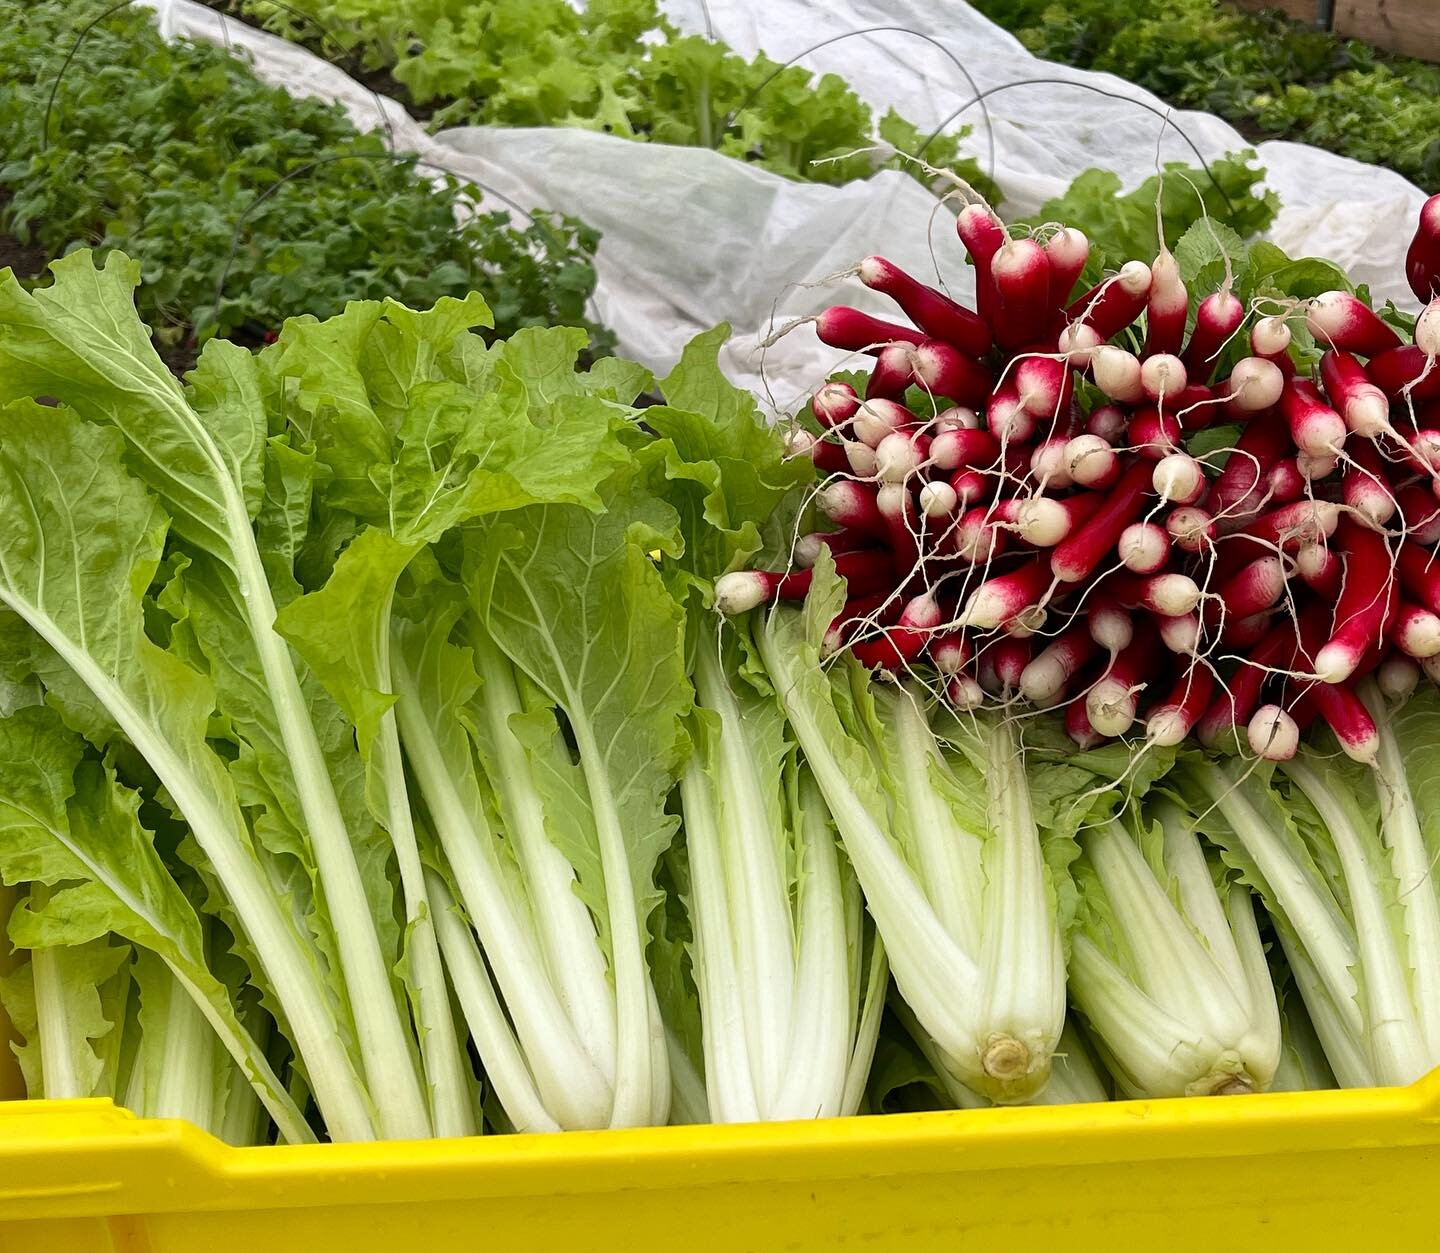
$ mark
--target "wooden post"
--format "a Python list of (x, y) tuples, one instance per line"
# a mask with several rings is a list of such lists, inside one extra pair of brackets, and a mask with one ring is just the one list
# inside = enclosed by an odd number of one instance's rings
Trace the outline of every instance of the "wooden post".
[(1278, 9), (1294, 20), (1314, 25), (1320, 17), (1323, 0), (1233, 0), (1238, 7), (1254, 11), (1265, 9)]
[(1366, 41), (1393, 52), (1433, 61), (1440, 61), (1440, 0), (1336, 0), (1333, 30), (1336, 34)]

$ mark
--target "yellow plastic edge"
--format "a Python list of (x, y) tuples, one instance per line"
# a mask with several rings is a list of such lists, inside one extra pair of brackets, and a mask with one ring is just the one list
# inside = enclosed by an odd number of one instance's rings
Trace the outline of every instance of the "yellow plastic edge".
[(409, 1202), (645, 1190), (661, 1192), (724, 1185), (1034, 1170), (1187, 1159), (1193, 1161), (1440, 1146), (1440, 1076), (1439, 1072), (1408, 1088), (891, 1115), (781, 1124), (656, 1128), (547, 1136), (486, 1136), (463, 1140), (232, 1149), (184, 1122), (138, 1119), (107, 1101), (18, 1101), (0, 1105), (0, 1219), (310, 1206), (369, 1206), (388, 1197)]

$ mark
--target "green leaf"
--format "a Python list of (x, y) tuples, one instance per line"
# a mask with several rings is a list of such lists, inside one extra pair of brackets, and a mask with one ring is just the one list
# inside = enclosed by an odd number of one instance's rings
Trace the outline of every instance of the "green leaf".
[(682, 566), (689, 573), (708, 580), (751, 559), (764, 543), (762, 529), (780, 512), (783, 501), (799, 499), (798, 487), (813, 480), (814, 469), (805, 459), (786, 460), (779, 432), (764, 422), (751, 396), (728, 382), (719, 368), (718, 355), (730, 329), (723, 324), (691, 340), (671, 374), (660, 385), (668, 404), (645, 409), (645, 422), (663, 438), (646, 455), (663, 459), (667, 498), (679, 514), (686, 548)]
[[(537, 506), (517, 511), (488, 526), (469, 550), (467, 580), (477, 612), (507, 655), (562, 709), (576, 741), (606, 864), (605, 897), (636, 898), (636, 921), (642, 925), (658, 898), (652, 885), (655, 863), (674, 832), (674, 821), (664, 814), (664, 803), (687, 742), (680, 720), (691, 704), (683, 660), (683, 617), (647, 554), (653, 547), (676, 548), (675, 514), (634, 481), (619, 486), (599, 515), (571, 506)], [(613, 884), (613, 853), (623, 846), (631, 883)], [(615, 904), (605, 910), (613, 926)]]
[(435, 540), (453, 526), (482, 515), (540, 501), (563, 500), (595, 506), (597, 484), (628, 458), (612, 431), (619, 415), (609, 401), (589, 395), (590, 377), (574, 372), (575, 356), (584, 334), (571, 330), (524, 332), (523, 344), (507, 343), (485, 353), (486, 368), (461, 382), (446, 378), (444, 358), (483, 312), (484, 304), (443, 303), (426, 313), (358, 305), (326, 323), (291, 323), (281, 341), (280, 374), (296, 380), (302, 436), (313, 443), (330, 476), (321, 489), (326, 502), (390, 531), (399, 542), (416, 547)]
[[(581, 840), (592, 850), (586, 864), (575, 866), (582, 894), (608, 932), (620, 1044), (615, 1119), (648, 1119), (668, 1101), (668, 1079), (657, 1072), (650, 1044), (655, 1009), (645, 955), (650, 915), (659, 900), (654, 870), (676, 827), (664, 807), (688, 744), (682, 721), (691, 704), (684, 663), (684, 617), (647, 553), (653, 549), (678, 550), (677, 518), (636, 476), (623, 475), (609, 483), (598, 515), (572, 505), (534, 506), (513, 512), (473, 532), (467, 549), (466, 582), (476, 612), (497, 644), (563, 714), (578, 755), (578, 768), (545, 788), (551, 797), (583, 788), (583, 807), (594, 828), (572, 826), (553, 837), (563, 851), (565, 840)], [(535, 768), (554, 761), (552, 735), (535, 720), (515, 721)]]
[(1242, 238), (1222, 222), (1202, 220), (1190, 226), (1174, 247), (1174, 254), (1179, 265), (1182, 279), (1192, 291), (1207, 291), (1218, 287), (1218, 282), (1206, 281), (1213, 276), (1222, 276), (1226, 257), (1238, 279), (1248, 272), (1248, 248)]
[[(1085, 281), (1095, 281), (1104, 270), (1113, 271), (1130, 258), (1151, 259), (1158, 251), (1156, 208), (1158, 199), (1165, 242), (1173, 246), (1184, 236), (1204, 229), (1206, 215), (1225, 239), (1242, 240), (1254, 237), (1270, 225), (1280, 204), (1272, 191), (1256, 192), (1265, 170), (1249, 163), (1255, 154), (1248, 150), (1211, 162), (1208, 171), (1174, 162), (1166, 165), (1163, 178), (1154, 175), (1130, 192), (1122, 194), (1120, 179), (1109, 170), (1093, 169), (1080, 173), (1063, 196), (1048, 202), (1025, 222), (1030, 225), (1057, 222), (1083, 230), (1091, 242), (1091, 256), (1085, 272)], [(1176, 247), (1184, 278), (1190, 284), (1202, 267), (1187, 272), (1186, 262)]]
[(9, 272), (0, 273), (0, 402), (31, 396), (56, 396), (86, 419), (115, 426), (126, 437), (128, 466), (166, 503), (178, 533), (224, 561), (235, 561), (236, 526), (258, 507), (261, 488), (260, 463), (265, 432), (254, 360), (241, 349), (218, 343), (196, 374), (197, 386), (187, 397), (158, 357), (132, 305), (140, 267), (118, 252), (110, 253), (102, 270), (94, 267), (89, 250), (80, 250), (52, 263), (53, 285), (27, 293)]
[(65, 729), (52, 711), (38, 706), (0, 720), (0, 876), (6, 883), (38, 882), (54, 888), (45, 908), (16, 911), (11, 920), (11, 937), (23, 948), (60, 948), (84, 944), (112, 932), (155, 954), (175, 971), (247, 1076), (281, 1112), (277, 1118), (287, 1139), (309, 1139), (308, 1129), (237, 1016), (226, 988), (210, 970), (195, 910), (163, 864), (138, 816), (140, 797), (117, 784), (113, 772), (83, 757), (80, 738)]
[(103, 937), (83, 944), (33, 952), (28, 962), (0, 980), (0, 1002), (22, 1043), (12, 1046), (19, 1060), (29, 1099), (64, 1099), (114, 1094), (115, 1072), (106, 1066), (106, 1057), (114, 1051), (110, 1037), (118, 1031), (124, 1014), (116, 1009), (115, 985), (121, 965), (129, 960), (130, 950)]
[(1299, 299), (1311, 298), (1330, 290), (1351, 290), (1352, 284), (1343, 269), (1331, 262), (1318, 258), (1291, 259), (1284, 251), (1267, 241), (1259, 240), (1251, 245), (1248, 253), (1249, 293), (1293, 297)]
[[(297, 1042), (318, 1073), (325, 1058), (325, 1098), (343, 1102), (355, 1074), (333, 1027), (303, 1029), (296, 1014), (334, 1014), (312, 951), (284, 918), (267, 885), (265, 866), (253, 844), (225, 766), (206, 741), (215, 693), (207, 680), (176, 656), (157, 647), (146, 637), (142, 599), (156, 571), (165, 536), (164, 518), (153, 501), (121, 465), (121, 440), (114, 431), (77, 421), (69, 411), (20, 402), (0, 413), (0, 523), (8, 537), (7, 559), (0, 571), (0, 600), (42, 636), (49, 650), (40, 660), (43, 676), (67, 709), (66, 688), (81, 691), (146, 759), (221, 878), (250, 939), (263, 944), (262, 965), (297, 1033)], [(343, 1104), (334, 1104), (335, 1126), (346, 1127)]]
[(264, 467), (264, 496), (256, 522), (256, 540), (277, 605), (282, 607), (302, 592), (301, 584), (297, 578), (296, 568), (309, 536), (316, 461), (313, 447), (301, 450), (292, 447), (286, 434), (269, 438)]

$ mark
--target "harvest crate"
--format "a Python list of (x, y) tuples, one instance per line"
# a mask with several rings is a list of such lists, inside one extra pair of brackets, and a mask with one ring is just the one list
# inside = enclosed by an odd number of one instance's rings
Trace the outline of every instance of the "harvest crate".
[[(474, 1253), (478, 1249), (543, 1253), (623, 1253), (680, 1242), (688, 1253), (819, 1253), (852, 1248), (888, 1253), (958, 1253), (1002, 1238), (1030, 1249), (1063, 1245), (1068, 1253), (1113, 1253), (1118, 1242), (1174, 1253), (1264, 1248), (1271, 1253), (1366, 1249), (1403, 1241), (1428, 1250), (1440, 1219), (1440, 1070), (1410, 1088), (961, 1111), (744, 1126), (684, 1127), (402, 1143), (232, 1149), (182, 1121), (140, 1120), (108, 1101), (0, 1101), (0, 1252), (15, 1253)], [(23, 1091), (0, 1012), (0, 1099)], [(0, 920), (14, 894), (0, 887)]]
[(232, 1149), (180, 1122), (137, 1120), (104, 1100), (0, 1104), (0, 1249), (13, 1253), (386, 1253), (409, 1248), (441, 1253), (486, 1249), (610, 1253), (679, 1243), (694, 1253), (859, 1249), (954, 1253), (1004, 1238), (1017, 1247), (1112, 1253), (1117, 1245), (1174, 1252), (1225, 1249), (1306, 1250), (1431, 1247), (1440, 1214), (1440, 1077), (1440, 1072), (1411, 1088), (903, 1115), (770, 1125), (695, 1127), (415, 1143)]

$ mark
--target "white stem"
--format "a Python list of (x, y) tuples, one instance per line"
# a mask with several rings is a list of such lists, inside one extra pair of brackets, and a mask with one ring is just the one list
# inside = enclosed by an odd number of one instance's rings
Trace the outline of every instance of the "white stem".
[(168, 989), (163, 1027), (156, 1023), (162, 1034), (163, 1059), (156, 1090), (150, 1097), (149, 1117), (184, 1119), (213, 1134), (217, 1130), (215, 1102), (217, 1079), (217, 1061), (214, 1035), (192, 1001), (176, 986)]
[(1389, 851), (1410, 946), (1407, 963), (1413, 984), (1413, 1004), (1424, 1046), (1419, 1074), (1440, 1063), (1440, 897), (1437, 893), (1434, 865), (1423, 835), (1400, 744), (1390, 720), (1391, 714), (1372, 680), (1365, 681), (1358, 690), (1377, 726), (1379, 747), (1374, 766), (1381, 813), (1381, 834)]
[(369, 1097), (337, 1032), (331, 1009), (331, 995), (319, 978), (307, 945), (284, 914), (254, 857), (244, 845), (248, 837), (238, 826), (238, 814), (218, 801), (211, 786), (194, 771), (178, 751), (137, 708), (112, 676), (102, 670), (87, 651), (76, 647), (46, 614), (14, 597), (7, 602), (46, 640), (89, 688), (152, 768), (184, 817), (224, 888), (282, 1006), (332, 1140), (369, 1140), (375, 1134)]
[(902, 794), (907, 808), (924, 890), (940, 922), (954, 941), (972, 956), (980, 952), (984, 875), (981, 864), (984, 833), (966, 831), (957, 824), (952, 810), (934, 780), (935, 773), (949, 773), (937, 740), (927, 721), (918, 691), (906, 685), (893, 694), (876, 694), (894, 742), (893, 758), (900, 771), (894, 785)]
[[(612, 1087), (581, 1042), (548, 979), (529, 920), (530, 910), (519, 914), (508, 892), (495, 848), (496, 836), (484, 826), (484, 808), (478, 793), (463, 798), (426, 717), (419, 690), (407, 666), (397, 657), (395, 667), (398, 721), (410, 764), (418, 781), (437, 836), (492, 969), (539, 1091), (553, 1120), (564, 1127), (592, 1129), (608, 1125), (612, 1101)], [(481, 1053), (488, 1071), (491, 1062)]]
[[(1271, 806), (1269, 814), (1262, 816), (1240, 789), (1238, 774), (1245, 766), (1215, 761), (1195, 773), (1253, 861), (1272, 895), (1272, 903), (1282, 911), (1326, 986), (1335, 1009), (1344, 1016), (1347, 1030), (1359, 1039), (1364, 1034), (1364, 1022), (1358, 1005), (1354, 970), (1358, 961), (1353, 928), (1315, 881), (1313, 874), (1297, 863), (1275, 826), (1284, 820), (1277, 802)], [(1290, 771), (1295, 763), (1284, 763), (1281, 768)]]
[[(1240, 998), (1246, 994), (1237, 956), (1234, 985), (1158, 881), (1128, 834), (1115, 820), (1087, 831), (1084, 840), (1085, 851), (1112, 905), (1114, 917), (1130, 952), (1134, 955), (1138, 986), (1157, 1006), (1183, 1026), (1184, 1037), (1203, 1036), (1223, 1046), (1236, 1044), (1249, 1027), (1248, 1005)], [(1218, 907), (1214, 886), (1200, 859), (1204, 883), (1187, 885), (1192, 897), (1206, 890)], [(1124, 1041), (1108, 1039), (1111, 1049), (1123, 1053)], [(1166, 867), (1179, 877), (1183, 867)], [(1191, 1079), (1203, 1078), (1203, 1069)]]
[[(843, 1117), (857, 1114), (863, 1100), (872, 1065), (884, 1012), (889, 972), (888, 961), (881, 938), (876, 934), (873, 938), (870, 960), (860, 972), (863, 977), (854, 981), (859, 999), (859, 1015), (855, 1025), (840, 1112)], [(863, 907), (853, 910), (851, 929), (853, 944), (858, 951), (863, 941), (864, 933), (861, 921)]]
[[(657, 1091), (668, 1096), (669, 1080), (662, 1063), (658, 1074), (653, 1039), (656, 1024), (653, 1012), (654, 996), (645, 955), (648, 938), (642, 931), (628, 849), (605, 765), (605, 755), (587, 722), (575, 718), (571, 723), (581, 767), (588, 789), (597, 833), (611, 943), (611, 962), (616, 998), (617, 1048), (611, 1127), (644, 1126), (653, 1122)], [(583, 707), (579, 694), (571, 692), (566, 707), (576, 709)]]
[(1178, 807), (1163, 802), (1155, 807), (1155, 814), (1162, 824), (1163, 855), (1165, 866), (1173, 876), (1184, 916), (1198, 933), (1210, 955), (1232, 988), (1239, 989), (1245, 986), (1245, 970), (1221, 900), (1199, 841)]
[(487, 721), (497, 758), (494, 782), (506, 821), (506, 838), (517, 850), (531, 900), (546, 902), (545, 908), (532, 911), (532, 920), (549, 977), (578, 1038), (603, 1073), (614, 1074), (616, 1042), (615, 1001), (594, 921), (576, 890), (575, 870), (549, 837), (540, 792), (531, 784), (532, 772), (524, 747), (510, 729), (509, 718), (522, 712), (512, 665), (485, 632), (475, 629), (469, 635), (482, 682), (480, 715)]
[(742, 973), (736, 961), (720, 847), (722, 842), (714, 795), (714, 781), (694, 754), (681, 775), (680, 790), (690, 871), (694, 971), (700, 1003), (706, 1091), (710, 1119), (718, 1123), (759, 1121), (762, 1117), (756, 1093), (756, 1082), (749, 1054), (749, 1032), (740, 988)]
[(275, 630), (276, 610), (243, 507), (237, 499), (240, 517), (231, 517), (236, 578), (289, 761), (333, 927), (368, 1084), (385, 1138), (411, 1139), (426, 1138), (433, 1132), (410, 1048), (357, 863), (286, 641)]
[(773, 1119), (831, 1117), (841, 1115), (851, 1051), (853, 1007), (847, 947), (847, 919), (835, 834), (822, 796), (811, 775), (805, 775), (800, 784), (800, 813), (795, 834), (799, 899), (795, 923), (799, 943), (793, 971), (794, 1000), (779, 1090), (770, 1115)]
[(1284, 1044), (1279, 1006), (1269, 965), (1255, 915), (1255, 902), (1250, 890), (1237, 883), (1232, 883), (1226, 892), (1225, 909), (1244, 972), (1245, 987), (1249, 995), (1251, 1028), (1239, 1047), (1247, 1068), (1260, 1090), (1267, 1090), (1279, 1066)]
[(766, 668), (773, 677), (797, 739), (828, 803), (887, 949), (898, 987), (932, 1036), (954, 1057), (975, 1057), (975, 1011), (980, 976), (974, 961), (951, 939), (881, 823), (889, 818), (871, 814), (830, 745), (826, 733), (786, 676), (791, 663), (768, 628), (757, 631), (757, 642)]
[(444, 1138), (469, 1136), (477, 1132), (471, 1103), (467, 1064), (457, 1036), (434, 927), (433, 909), (427, 897), (424, 874), (414, 827), (394, 709), (384, 714), (374, 749), (385, 795), (386, 823), (394, 847), (404, 900), (410, 981), (424, 1072), (429, 1085), (434, 1135)]
[(1283, 767), (1315, 807), (1330, 834), (1344, 874), (1360, 952), (1358, 990), (1369, 1035), (1370, 1050), (1377, 1076), (1382, 1082), (1408, 1083), (1429, 1067), (1424, 1062), (1422, 1039), (1409, 989), (1408, 954), (1402, 956), (1397, 949), (1379, 884), (1390, 877), (1377, 848), (1369, 847), (1356, 815), (1352, 815), (1341, 796), (1331, 788), (1322, 772), (1306, 759), (1298, 758)]
[(82, 1083), (75, 1066), (76, 1049), (88, 1043), (73, 1038), (72, 1009), (69, 1003), (70, 990), (60, 969), (58, 956), (53, 949), (43, 948), (31, 951), (31, 967), (37, 1018), (43, 1094), (48, 1101), (92, 1096), (92, 1092)]
[(721, 725), (712, 761), (725, 897), (729, 905), (730, 939), (737, 969), (756, 1095), (762, 1114), (773, 1105), (787, 1079), (785, 1050), (790, 1037), (796, 974), (795, 935), (784, 854), (785, 830), (776, 828), (775, 806), (778, 802), (778, 778), (768, 778), (761, 764), (754, 760), (742, 714), (713, 650), (702, 647), (697, 654), (696, 679), (700, 701), (717, 716)]
[(1142, 990), (1084, 932), (1077, 932), (1071, 939), (1070, 972), (1073, 986), (1089, 1023), (1107, 1047), (1111, 1072), (1124, 1095), (1137, 1098), (1186, 1095), (1191, 1084), (1211, 1071), (1216, 1047), (1192, 1025), (1167, 1012)]
[(457, 913), (448, 889), (438, 875), (427, 871), (428, 894), (435, 910), (436, 932), (458, 1001), (485, 1065), (487, 1075), (512, 1125), (520, 1132), (556, 1132), (563, 1129), (547, 1109), (501, 1007), (472, 933)]
[(1360, 1088), (1378, 1086), (1380, 1082), (1374, 1071), (1368, 1040), (1363, 1033), (1353, 1030), (1348, 1014), (1341, 1011), (1326, 984), (1293, 931), (1281, 916), (1271, 915), (1286, 961), (1339, 1086), (1346, 1088)]
[(1020, 748), (1011, 724), (1002, 721), (990, 728), (989, 767), (986, 775), (992, 843), (986, 850), (987, 889), (980, 963), (984, 982), (979, 1047), (985, 1094), (1006, 1101), (1025, 1099), (1041, 1088), (1049, 1075), (1050, 1059), (1065, 1021), (1065, 971), (1058, 925)]

